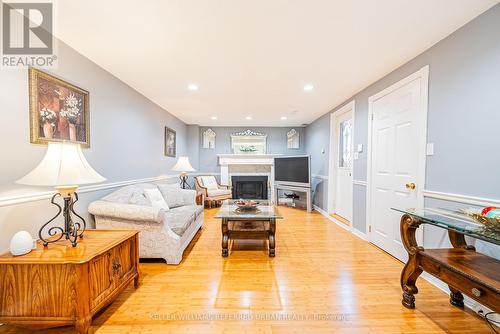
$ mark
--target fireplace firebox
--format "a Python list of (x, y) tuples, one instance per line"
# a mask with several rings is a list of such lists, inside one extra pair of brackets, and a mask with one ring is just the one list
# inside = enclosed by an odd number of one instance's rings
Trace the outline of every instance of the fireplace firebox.
[(267, 176), (231, 176), (232, 190), (232, 195), (233, 199), (268, 199), (268, 181)]

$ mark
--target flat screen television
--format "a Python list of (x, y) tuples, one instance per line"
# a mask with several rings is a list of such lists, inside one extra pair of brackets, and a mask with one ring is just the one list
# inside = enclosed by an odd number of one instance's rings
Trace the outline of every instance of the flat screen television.
[(310, 156), (297, 156), (275, 157), (274, 161), (275, 177), (275, 183), (278, 185), (288, 185), (306, 187), (310, 187)]

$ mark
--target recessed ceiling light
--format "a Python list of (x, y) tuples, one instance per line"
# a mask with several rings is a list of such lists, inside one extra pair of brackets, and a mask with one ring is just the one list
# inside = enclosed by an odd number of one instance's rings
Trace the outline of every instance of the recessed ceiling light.
[(198, 85), (194, 84), (189, 84), (188, 87), (189, 90), (193, 91), (197, 91), (199, 89)]
[(212, 121), (213, 120), (217, 120), (217, 116), (211, 116)]
[(287, 117), (285, 116), (283, 116), (279, 119), (283, 120), (287, 120)]
[(248, 120), (252, 120), (252, 117), (250, 116), (246, 116), (245, 119)]
[(311, 84), (306, 84), (306, 86), (305, 84), (303, 88), (304, 90), (305, 91), (309, 91), (313, 90), (314, 86)]

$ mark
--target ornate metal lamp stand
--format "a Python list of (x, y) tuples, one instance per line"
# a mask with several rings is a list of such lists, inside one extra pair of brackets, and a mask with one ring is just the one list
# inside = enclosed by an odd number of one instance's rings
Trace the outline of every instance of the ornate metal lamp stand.
[[(83, 238), (83, 234), (86, 227), (86, 223), (84, 219), (74, 211), (74, 205), (78, 200), (78, 194), (74, 191), (78, 188), (75, 186), (70, 187), (58, 187), (56, 188), (58, 192), (52, 197), (51, 202), (54, 205), (58, 207), (58, 211), (56, 215), (42, 226), (39, 231), (39, 237), (45, 248), (50, 243), (56, 242), (60, 240), (64, 237), (71, 242), (72, 246), (76, 247), (79, 238)], [(58, 217), (62, 213), (64, 218), (64, 228), (59, 226), (55, 226), (48, 228), (47, 233), (51, 238), (47, 239), (43, 237), (43, 232), (46, 227)], [(55, 201), (58, 196), (62, 197), (64, 201), (64, 206), (63, 208)], [(77, 217), (81, 222), (73, 221), (73, 215)], [(57, 237), (53, 237), (59, 233), (61, 234)]]

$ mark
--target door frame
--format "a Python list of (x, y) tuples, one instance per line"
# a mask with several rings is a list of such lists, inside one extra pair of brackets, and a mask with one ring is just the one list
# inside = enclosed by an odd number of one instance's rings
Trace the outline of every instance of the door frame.
[[(418, 155), (420, 156), (418, 170), (419, 170), (416, 182), (418, 186), (417, 189), (417, 201), (418, 207), (423, 207), (424, 201), (425, 178), (426, 170), (426, 156), (427, 134), (428, 98), (429, 65), (427, 65), (416, 72), (399, 81), (385, 89), (369, 97), (368, 102), (368, 130), (367, 153), (367, 168), (366, 219), (366, 232), (368, 241), (372, 241), (371, 227), (372, 197), (371, 199), (372, 185), (371, 175), (372, 169), (372, 152), (373, 102), (408, 84), (417, 79), (421, 79), (421, 93), (420, 106), (421, 114), (420, 122), (422, 129), (417, 133), (421, 133), (419, 140), (419, 146)], [(417, 240), (420, 245), (424, 243), (422, 229), (417, 229)]]
[[(354, 154), (355, 120), (355, 100), (352, 100), (330, 114), (330, 125), (329, 148), (329, 163), (328, 196), (328, 215), (335, 213), (335, 201), (334, 201), (336, 189), (336, 179), (337, 175), (336, 168), (336, 158), (338, 155), (338, 145), (332, 145), (333, 142), (337, 143), (336, 139), (337, 137), (336, 121), (337, 117), (346, 113), (352, 111), (352, 134), (353, 138), (352, 143), (352, 151)], [(352, 168), (352, 175), (354, 180), (354, 162)], [(353, 226), (352, 217), (349, 226)], [(352, 183), (350, 187), (353, 187)]]

